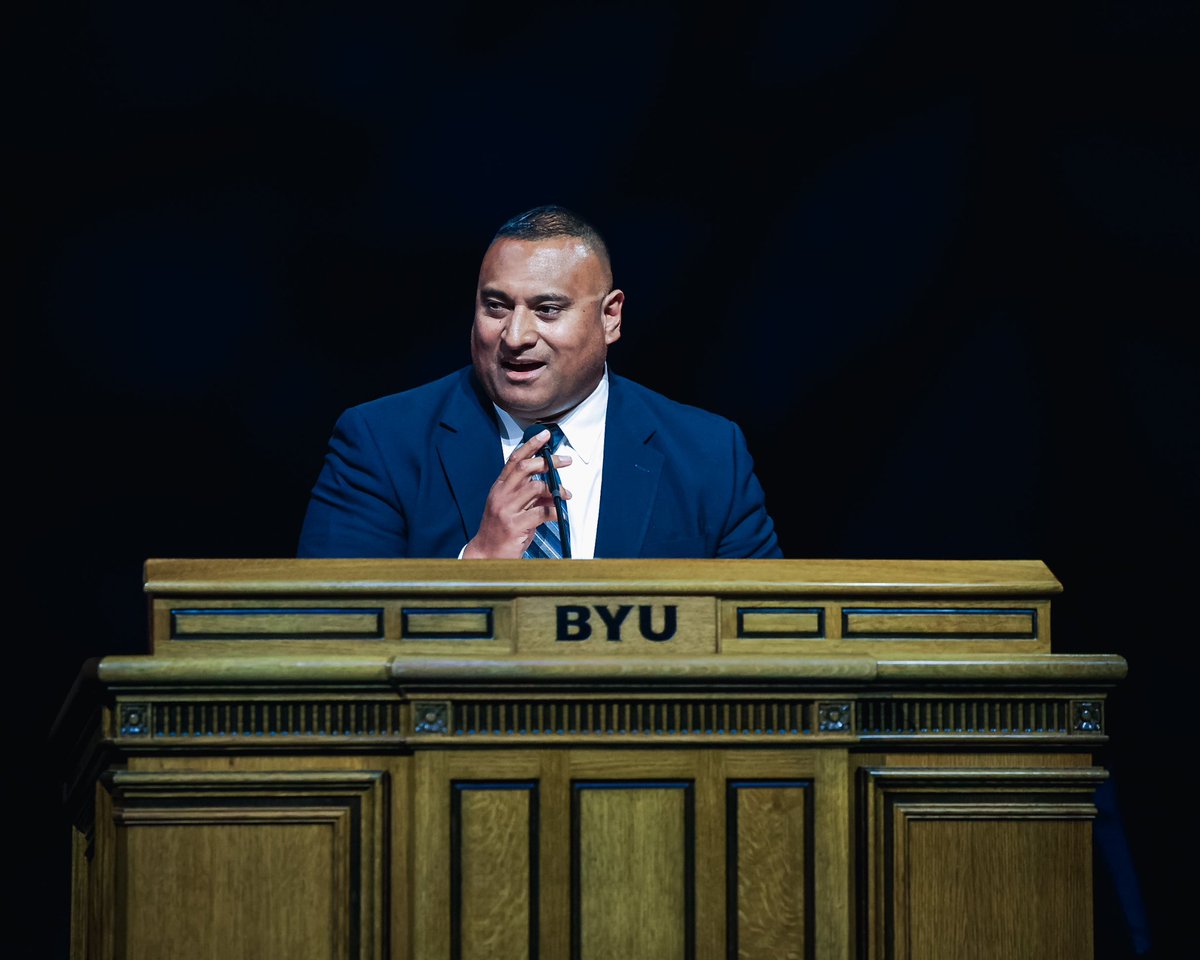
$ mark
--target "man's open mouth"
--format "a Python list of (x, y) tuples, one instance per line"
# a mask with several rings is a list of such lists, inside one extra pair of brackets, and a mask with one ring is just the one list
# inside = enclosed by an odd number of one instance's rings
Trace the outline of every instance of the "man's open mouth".
[(502, 360), (501, 365), (504, 369), (514, 373), (529, 373), (539, 369), (545, 365), (544, 362), (529, 360)]

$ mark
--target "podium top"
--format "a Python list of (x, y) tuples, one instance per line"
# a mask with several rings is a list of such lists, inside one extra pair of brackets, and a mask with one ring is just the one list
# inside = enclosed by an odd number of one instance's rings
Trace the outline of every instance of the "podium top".
[(1061, 593), (1062, 585), (1041, 560), (892, 560), (846, 559), (746, 560), (610, 559), (560, 561), (419, 559), (287, 559), (148, 559), (145, 565), (145, 591), (152, 596), (249, 595), (365, 595), (457, 593), (466, 588), (479, 595), (546, 595), (567, 591), (600, 594), (696, 594), (868, 596), (911, 595), (1040, 597)]

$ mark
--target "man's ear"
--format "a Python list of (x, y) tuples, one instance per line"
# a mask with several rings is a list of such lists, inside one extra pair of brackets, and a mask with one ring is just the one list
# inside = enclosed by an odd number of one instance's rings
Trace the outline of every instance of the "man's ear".
[(619, 339), (621, 334), (621, 324), (624, 295), (620, 289), (613, 289), (604, 299), (602, 303), (602, 320), (604, 328), (606, 345), (610, 345)]

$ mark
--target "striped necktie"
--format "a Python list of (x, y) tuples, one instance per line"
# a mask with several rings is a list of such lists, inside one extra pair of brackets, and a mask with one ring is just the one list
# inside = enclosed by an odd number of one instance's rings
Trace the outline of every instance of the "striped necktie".
[[(557, 520), (543, 522), (535, 531), (533, 540), (523, 554), (524, 558), (542, 558), (559, 559), (563, 557), (563, 541), (570, 543), (569, 519), (567, 515), (567, 503), (563, 499), (561, 506), (562, 531)], [(551, 436), (544, 449), (553, 454), (564, 440), (564, 435), (558, 424), (548, 423), (538, 423), (530, 426), (525, 432), (523, 442), (544, 429), (551, 430)], [(545, 473), (534, 476), (538, 481), (547, 482)], [(551, 467), (556, 482), (558, 479), (557, 470)]]

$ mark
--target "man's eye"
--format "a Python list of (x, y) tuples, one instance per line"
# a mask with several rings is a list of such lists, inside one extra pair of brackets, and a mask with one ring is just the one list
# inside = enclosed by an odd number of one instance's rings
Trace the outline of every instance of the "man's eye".
[(500, 302), (492, 300), (489, 300), (484, 302), (483, 306), (486, 311), (493, 314), (496, 314), (504, 312), (506, 308), (504, 304)]
[(557, 317), (561, 311), (561, 307), (559, 305), (551, 304), (542, 304), (537, 307), (537, 313), (542, 316), (547, 317)]

